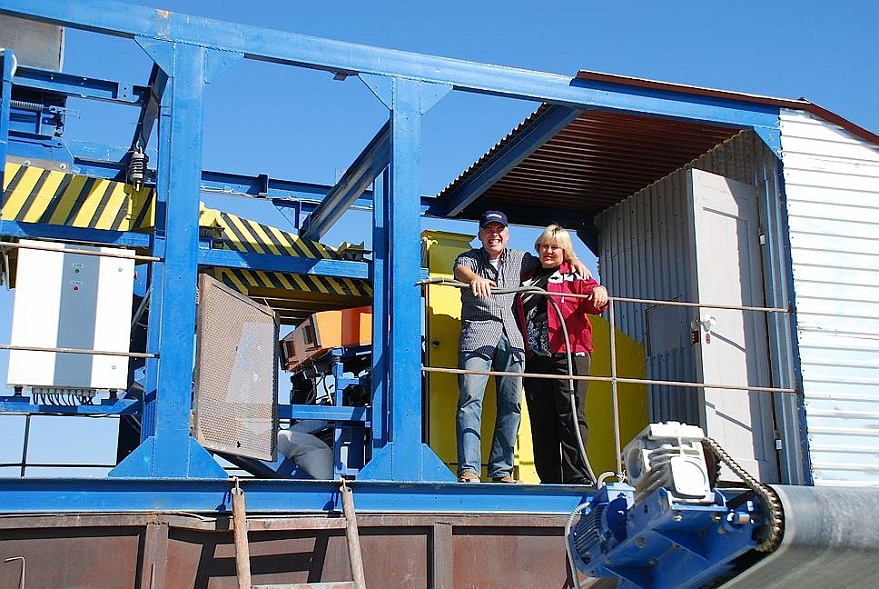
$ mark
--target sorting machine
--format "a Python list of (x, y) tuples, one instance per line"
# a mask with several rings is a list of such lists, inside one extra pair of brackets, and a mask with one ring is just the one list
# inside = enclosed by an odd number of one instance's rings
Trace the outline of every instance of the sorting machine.
[[(183, 570), (223, 569), (209, 556), (193, 556), (195, 566), (167, 567), (173, 542), (217, 543), (193, 536), (224, 530), (216, 521), (177, 527), (186, 513), (221, 518), (229, 512), (229, 476), (211, 454), (223, 455), (257, 476), (241, 486), (262, 514), (330, 514), (339, 510), (338, 488), (329, 481), (265, 481), (262, 477), (297, 478), (295, 467), (278, 458), (275, 438), (280, 421), (313, 420), (333, 450), (335, 477), (357, 480), (358, 508), (375, 517), (371, 559), (388, 570), (366, 569), (383, 583), (410, 577), (438, 586), (493, 586), (559, 584), (608, 583), (622, 588), (797, 587), (873, 586), (879, 578), (876, 532), (869, 515), (879, 510), (876, 489), (768, 485), (758, 482), (694, 427), (672, 422), (652, 424), (623, 450), (624, 472), (597, 489), (539, 486), (455, 485), (453, 474), (422, 441), (420, 306), (419, 194), (420, 116), (453, 89), (558, 103), (545, 111), (543, 140), (579, 113), (558, 105), (597, 103), (608, 110), (625, 110), (635, 97), (659, 116), (678, 117), (683, 109), (667, 97), (614, 96), (572, 84), (568, 78), (265, 32), (112, 2), (0, 0), (2, 18), (27, 17), (29, 21), (3, 20), (3, 32), (22, 33), (0, 52), (0, 176), (4, 190), (1, 226), (4, 279), (17, 290), (8, 379), (13, 394), (0, 397), (0, 413), (120, 417), (120, 453), (107, 478), (2, 479), (0, 490), (3, 515), (32, 517), (23, 527), (0, 517), (15, 539), (0, 544), (11, 563), (25, 550), (33, 561), (52, 554), (39, 543), (59, 540), (44, 515), (73, 514), (66, 528), (88, 525), (90, 539), (112, 526), (111, 545), (135, 571), (117, 586), (193, 586), (168, 580)], [(388, 109), (388, 119), (338, 182), (330, 187), (200, 170), (205, 82), (244, 58), (331, 72), (338, 80), (357, 75)], [(155, 62), (144, 84), (136, 84), (67, 73), (61, 68), (63, 29), (60, 24), (130, 38)], [(64, 134), (71, 96), (130, 106), (140, 113), (129, 144), (119, 148), (72, 141)], [(228, 191), (274, 204), (294, 220), (290, 231), (204, 204), (201, 194)], [(359, 201), (372, 211), (372, 250), (324, 245), (320, 239), (344, 211)], [(683, 104), (692, 117), (766, 132), (761, 108), (718, 109), (696, 100)], [(717, 469), (729, 469), (742, 479), (742, 486), (719, 487)], [(279, 398), (279, 357), (291, 378), (289, 399)], [(433, 209), (438, 216), (456, 217), (473, 199)], [(92, 559), (71, 558), (61, 570), (88, 577), (78, 564)], [(564, 537), (551, 516), (570, 515)], [(424, 542), (400, 541), (399, 525)], [(533, 571), (514, 555), (525, 545)], [(117, 541), (130, 529), (136, 530), (130, 543)], [(569, 570), (559, 555), (566, 544)], [(281, 338), (280, 325), (296, 327)]]

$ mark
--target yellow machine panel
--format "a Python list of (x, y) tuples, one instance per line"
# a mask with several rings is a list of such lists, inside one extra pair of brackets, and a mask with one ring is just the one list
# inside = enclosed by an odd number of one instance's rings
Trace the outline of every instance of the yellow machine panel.
[[(429, 285), (425, 292), (426, 315), (425, 330), (426, 339), (425, 366), (457, 368), (460, 329), (460, 289), (451, 286)], [(426, 435), (428, 444), (453, 471), (457, 471), (456, 432), (455, 422), (458, 394), (457, 375), (427, 372), (425, 389)], [(609, 382), (592, 381), (589, 385), (586, 410), (589, 427), (588, 452), (593, 469), (597, 475), (616, 470), (616, 443), (614, 437), (612, 388)], [(457, 255), (471, 247), (472, 236), (438, 231), (426, 231), (422, 233), (423, 262), (432, 277), (453, 279), (452, 266)], [(618, 384), (621, 444), (625, 445), (648, 424), (647, 385)], [(641, 345), (616, 329), (617, 377), (646, 378), (645, 350)], [(525, 482), (539, 483), (534, 467), (529, 418), (523, 399), (522, 418), (515, 453), (515, 476)], [(592, 376), (610, 376), (610, 337), (608, 323), (601, 317), (591, 316), (596, 351), (593, 355)], [(483, 406), (482, 431), (482, 463), (487, 462), (496, 410), (494, 383), (490, 379)]]

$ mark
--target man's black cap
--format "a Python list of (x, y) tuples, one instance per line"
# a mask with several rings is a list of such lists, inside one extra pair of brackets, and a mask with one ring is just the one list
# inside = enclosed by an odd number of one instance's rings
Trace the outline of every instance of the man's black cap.
[(508, 226), (507, 216), (502, 212), (494, 210), (489, 210), (482, 213), (480, 217), (479, 225), (481, 229), (486, 227), (489, 223), (499, 223), (506, 227)]

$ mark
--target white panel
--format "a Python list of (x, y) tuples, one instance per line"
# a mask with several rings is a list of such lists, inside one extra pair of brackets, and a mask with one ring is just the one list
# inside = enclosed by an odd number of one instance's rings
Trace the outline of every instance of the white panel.
[(816, 116), (802, 111), (781, 111), (781, 136), (797, 314), (797, 332), (802, 370), (805, 415), (812, 472), (817, 485), (857, 484), (879, 486), (879, 148)]
[[(17, 346), (120, 352), (127, 354), (129, 350), (134, 259), (45, 251), (23, 247), (19, 251), (11, 344)], [(128, 357), (99, 355), (13, 350), (10, 355), (8, 385), (81, 390), (109, 389), (124, 390), (128, 380)], [(62, 247), (72, 249), (120, 253), (133, 256), (133, 252), (114, 248), (95, 248), (22, 240), (21, 245)]]

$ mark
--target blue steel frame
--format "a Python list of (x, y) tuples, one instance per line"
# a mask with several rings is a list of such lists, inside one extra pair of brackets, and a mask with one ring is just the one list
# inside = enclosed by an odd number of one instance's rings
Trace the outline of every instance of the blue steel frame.
[[(67, 511), (167, 509), (211, 511), (228, 509), (228, 477), (213, 458), (189, 434), (190, 392), (196, 281), (199, 264), (372, 279), (374, 289), (372, 393), (372, 459), (358, 475), (358, 508), (385, 511), (459, 511), (570, 512), (585, 496), (578, 488), (492, 485), (456, 487), (453, 475), (422, 440), (421, 337), (411, 326), (420, 324), (420, 293), (412, 278), (420, 276), (419, 218), (427, 204), (434, 215), (453, 215), (475, 200), (487, 185), (540, 145), (550, 133), (586, 109), (627, 112), (753, 129), (778, 153), (778, 109), (767, 105), (573, 79), (560, 75), (370, 47), (182, 15), (105, 0), (0, 0), (0, 13), (28, 18), (134, 40), (155, 62), (148, 87), (83, 78), (76, 94), (137, 104), (143, 112), (131, 144), (145, 147), (157, 125), (157, 228), (151, 236), (0, 221), (0, 235), (61, 238), (144, 247), (163, 261), (151, 263), (151, 312), (147, 350), (159, 357), (147, 360), (142, 444), (104, 479), (0, 480), (0, 503), (5, 511)], [(388, 109), (388, 121), (338, 184), (329, 189), (290, 183), (273, 184), (279, 195), (325, 198), (305, 223), (307, 235), (319, 237), (352, 205), (373, 199), (373, 259), (371, 263), (262, 256), (206, 249), (198, 242), (199, 190), (230, 181), (245, 194), (271, 195), (269, 179), (214, 176), (200, 170), (205, 84), (242, 58), (359, 77)], [(441, 204), (418, 196), (422, 115), (452, 90), (552, 103), (538, 131), (498, 153), (487, 174), (475, 179), (452, 204)], [(338, 506), (334, 485), (313, 481), (247, 481), (249, 508), (262, 511), (325, 510)], [(57, 83), (31, 72), (20, 80), (12, 73), (9, 50), (0, 56), (4, 76), (0, 93), (0, 162), (5, 162), (9, 124), (9, 97), (13, 83), (40, 84), (60, 93), (73, 91), (70, 77), (60, 76)], [(104, 147), (105, 162), (94, 156), (101, 151), (69, 141), (70, 154), (89, 154), (77, 160), (84, 169), (109, 176), (120, 173), (126, 151)], [(364, 192), (373, 179), (377, 184), (373, 196)]]

